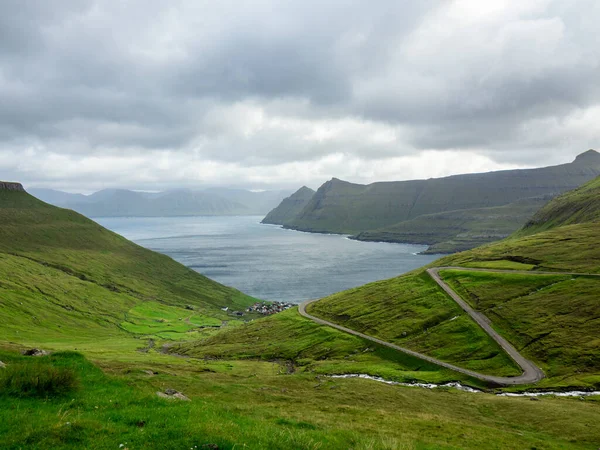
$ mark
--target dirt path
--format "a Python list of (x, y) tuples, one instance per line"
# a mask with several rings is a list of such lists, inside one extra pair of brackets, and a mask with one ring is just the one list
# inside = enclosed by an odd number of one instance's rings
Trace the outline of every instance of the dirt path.
[(475, 320), (478, 325), (503, 348), (506, 353), (516, 362), (523, 371), (521, 375), (514, 377), (500, 377), (483, 374), (456, 366), (451, 364), (423, 354), (356, 331), (313, 316), (306, 312), (306, 305), (319, 300), (317, 299), (305, 301), (299, 305), (299, 314), (319, 324), (329, 326), (339, 330), (379, 344), (405, 353), (445, 368), (453, 370), (484, 381), (504, 386), (536, 383), (544, 377), (542, 370), (525, 358), (505, 339), (493, 329), (488, 318), (483, 314), (476, 311), (442, 280), (439, 274), (439, 270), (457, 270), (483, 272), (537, 275), (563, 275), (600, 277), (600, 274), (592, 274), (556, 272), (541, 272), (468, 268), (460, 267), (439, 267), (427, 269), (427, 272), (438, 285), (471, 317)]

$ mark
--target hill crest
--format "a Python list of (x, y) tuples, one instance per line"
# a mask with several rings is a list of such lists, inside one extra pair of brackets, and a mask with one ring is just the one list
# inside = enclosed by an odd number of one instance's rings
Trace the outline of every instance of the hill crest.
[(25, 191), (21, 183), (13, 182), (0, 181), (0, 190), (15, 191), (19, 191), (23, 192)]

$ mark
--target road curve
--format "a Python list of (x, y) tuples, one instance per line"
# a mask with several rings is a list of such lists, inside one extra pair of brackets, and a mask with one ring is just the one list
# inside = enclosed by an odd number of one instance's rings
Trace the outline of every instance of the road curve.
[(443, 281), (439, 275), (439, 270), (458, 270), (482, 272), (536, 275), (563, 275), (600, 277), (600, 274), (589, 274), (569, 272), (540, 272), (494, 269), (483, 269), (459, 267), (438, 267), (427, 269), (428, 273), (437, 284), (471, 317), (475, 320), (478, 325), (503, 348), (506, 353), (516, 362), (523, 371), (521, 375), (514, 377), (500, 377), (483, 374), (456, 366), (423, 354), (382, 340), (311, 315), (306, 312), (306, 306), (320, 299), (306, 300), (299, 305), (299, 314), (319, 324), (328, 326), (353, 335), (402, 352), (445, 368), (453, 370), (478, 379), (495, 384), (505, 386), (527, 384), (533, 384), (544, 378), (544, 373), (534, 364), (525, 358), (505, 339), (493, 329), (488, 318), (483, 314), (476, 311)]

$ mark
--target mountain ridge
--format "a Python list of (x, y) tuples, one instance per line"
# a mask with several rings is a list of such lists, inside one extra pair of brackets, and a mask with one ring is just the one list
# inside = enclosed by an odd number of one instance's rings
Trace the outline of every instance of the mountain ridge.
[(264, 224), (281, 224), (294, 217), (305, 207), (315, 193), (315, 191), (305, 186), (303, 186), (290, 196), (282, 200), (280, 204), (269, 212), (261, 222)]
[[(395, 237), (393, 227), (405, 227), (408, 221), (431, 214), (441, 214), (461, 210), (475, 216), (477, 210), (505, 206), (526, 198), (555, 196), (579, 186), (600, 174), (600, 153), (589, 149), (569, 163), (546, 167), (529, 169), (506, 170), (484, 173), (456, 175), (440, 178), (372, 183), (368, 185), (360, 185), (333, 178), (322, 185), (300, 212), (293, 217), (286, 216), (270, 222), (295, 230), (322, 233), (335, 233), (350, 234), (359, 240), (380, 240), (388, 242), (416, 242), (416, 238), (407, 241), (405, 233)], [(448, 244), (446, 251), (453, 252), (497, 239), (498, 233), (488, 231), (489, 239), (474, 239), (470, 245), (467, 239), (456, 245)], [(520, 220), (509, 226), (505, 226), (500, 235), (504, 237), (519, 229), (527, 219), (518, 207), (513, 214)], [(464, 232), (459, 221), (453, 225), (457, 230), (456, 235), (443, 237), (445, 241), (452, 240)], [(417, 237), (420, 242), (430, 245), (441, 244), (440, 240), (428, 240), (427, 235)], [(413, 233), (420, 234), (417, 228)]]
[(74, 210), (89, 217), (136, 217), (226, 215), (259, 215), (264, 214), (274, 207), (287, 195), (288, 191), (267, 191), (255, 192), (238, 189), (212, 188), (202, 190), (186, 189), (176, 189), (159, 192), (142, 192), (123, 189), (105, 189), (89, 195), (73, 194), (53, 190), (33, 188), (27, 191), (40, 199), (56, 206)]

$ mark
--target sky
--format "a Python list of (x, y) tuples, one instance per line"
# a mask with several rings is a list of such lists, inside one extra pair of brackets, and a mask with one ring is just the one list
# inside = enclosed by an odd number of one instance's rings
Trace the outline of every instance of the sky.
[(335, 0), (250, 0), (246, 1), (158, 0), (100, 1), (86, 0), (3, 0), (0, 5), (0, 179), (22, 182), (27, 187), (45, 187), (83, 193), (111, 187), (152, 190), (182, 187), (230, 186), (257, 189), (295, 188), (305, 184), (314, 188), (333, 177), (360, 183), (434, 177), (460, 173), (552, 165), (567, 162), (600, 142), (600, 3), (596, 0), (385, 0), (369, 1)]

